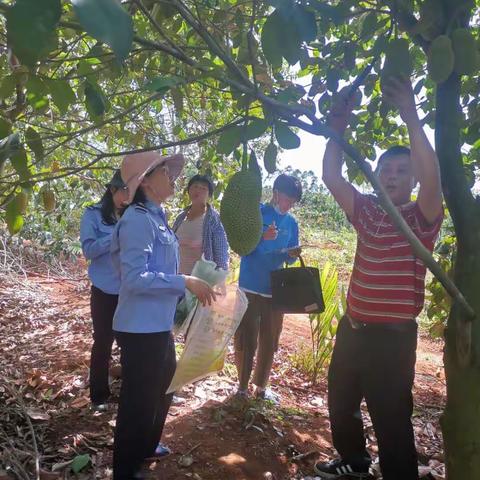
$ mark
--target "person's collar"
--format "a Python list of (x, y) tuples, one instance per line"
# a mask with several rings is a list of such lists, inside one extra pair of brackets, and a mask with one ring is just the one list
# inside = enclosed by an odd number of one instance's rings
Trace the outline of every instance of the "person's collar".
[(147, 199), (144, 203), (145, 207), (149, 210), (155, 213), (159, 213), (164, 214), (165, 212), (163, 205), (159, 205), (152, 201)]

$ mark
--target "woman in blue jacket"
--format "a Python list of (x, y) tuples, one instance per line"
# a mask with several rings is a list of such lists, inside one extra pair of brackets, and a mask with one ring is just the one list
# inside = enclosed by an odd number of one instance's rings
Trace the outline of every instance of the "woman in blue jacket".
[(113, 262), (120, 274), (119, 302), (114, 317), (113, 327), (116, 339), (121, 349), (122, 381), (114, 441), (113, 480), (127, 480), (142, 478), (139, 474), (143, 460), (154, 455), (161, 436), (172, 397), (166, 394), (176, 367), (174, 339), (171, 333), (177, 302), (187, 288), (203, 303), (210, 303), (216, 296), (208, 284), (195, 277), (178, 274), (179, 253), (176, 236), (167, 223), (163, 206), (164, 201), (174, 193), (174, 183), (183, 168), (184, 160), (183, 155), (162, 156), (155, 152), (145, 152), (125, 156), (120, 171), (128, 188), (130, 205), (119, 221), (113, 236), (111, 250)]
[(128, 196), (126, 188), (121, 178), (120, 171), (117, 170), (111, 180), (106, 186), (106, 190), (100, 202), (86, 208), (81, 221), (80, 238), (84, 256), (89, 262), (88, 274), (92, 284), (90, 302), (93, 327), (93, 343), (91, 352), (90, 373), (90, 399), (95, 410), (105, 410), (110, 393), (108, 380), (109, 366), (113, 341), (112, 320), (117, 305), (120, 280), (118, 273), (114, 270), (110, 255), (110, 245), (113, 231), (121, 210), (124, 206)]
[(227, 238), (218, 213), (208, 202), (212, 196), (214, 189), (212, 181), (206, 176), (196, 174), (188, 181), (187, 191), (191, 204), (179, 214), (174, 223), (173, 228), (179, 241), (180, 249), (180, 273), (190, 274), (195, 264), (203, 255), (205, 259), (215, 262), (218, 268), (228, 271), (228, 263), (229, 259)]

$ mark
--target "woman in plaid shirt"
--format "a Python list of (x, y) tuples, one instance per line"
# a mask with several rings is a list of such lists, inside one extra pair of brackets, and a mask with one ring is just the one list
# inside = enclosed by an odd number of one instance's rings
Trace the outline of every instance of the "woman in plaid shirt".
[(195, 175), (190, 180), (187, 187), (187, 191), (192, 204), (181, 212), (174, 222), (173, 229), (178, 238), (180, 246), (180, 262), (179, 273), (190, 275), (195, 264), (203, 255), (205, 259), (215, 262), (218, 268), (228, 270), (229, 255), (227, 238), (218, 212), (209, 205), (208, 200), (212, 197), (214, 188), (210, 179), (202, 175)]

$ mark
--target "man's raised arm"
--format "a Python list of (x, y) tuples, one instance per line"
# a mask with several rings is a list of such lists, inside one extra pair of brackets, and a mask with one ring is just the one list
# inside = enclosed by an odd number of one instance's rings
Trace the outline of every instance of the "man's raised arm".
[(414, 95), (410, 80), (391, 78), (384, 88), (384, 95), (388, 101), (398, 108), (400, 116), (407, 126), (409, 134), (412, 167), (414, 175), (420, 186), (417, 201), (421, 211), (428, 222), (432, 223), (438, 218), (442, 211), (442, 193), (438, 158), (425, 133), (417, 113)]
[[(354, 213), (354, 202), (355, 190), (353, 186), (345, 180), (342, 174), (343, 158), (343, 152), (340, 146), (334, 140), (330, 139), (327, 144), (323, 161), (323, 171), (322, 178), (326, 186), (349, 218), (352, 218)], [(330, 113), (328, 119), (329, 126), (340, 135), (343, 135), (348, 123), (354, 104), (354, 98), (347, 99), (345, 94), (340, 93), (333, 105)]]

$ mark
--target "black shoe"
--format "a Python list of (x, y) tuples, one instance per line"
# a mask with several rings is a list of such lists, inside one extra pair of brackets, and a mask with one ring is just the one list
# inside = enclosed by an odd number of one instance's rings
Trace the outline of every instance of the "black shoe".
[(314, 465), (314, 472), (323, 479), (343, 479), (341, 478), (350, 479), (369, 479), (369, 464), (362, 465), (364, 466), (353, 465), (339, 459), (328, 462), (319, 462)]

